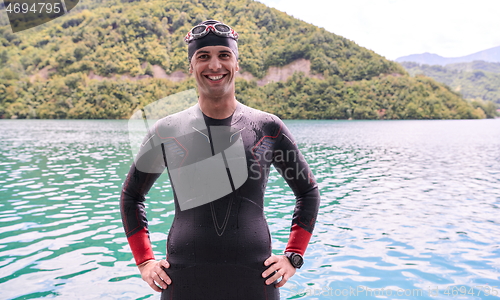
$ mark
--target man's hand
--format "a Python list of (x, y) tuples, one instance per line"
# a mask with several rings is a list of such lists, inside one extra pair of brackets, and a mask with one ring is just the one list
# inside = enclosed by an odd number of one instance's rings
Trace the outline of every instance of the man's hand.
[(271, 255), (264, 263), (265, 266), (270, 266), (262, 273), (262, 277), (265, 278), (274, 273), (275, 274), (266, 280), (266, 284), (269, 285), (281, 277), (283, 278), (275, 285), (278, 288), (283, 286), (288, 280), (291, 277), (295, 274), (296, 270), (292, 265), (286, 256), (282, 255), (276, 256), (278, 255)]
[(165, 260), (155, 261), (157, 260), (150, 260), (138, 265), (138, 266), (143, 280), (148, 283), (151, 288), (157, 292), (161, 292), (163, 288), (166, 289), (171, 284), (171, 280), (162, 267), (166, 268), (170, 267), (169, 263)]

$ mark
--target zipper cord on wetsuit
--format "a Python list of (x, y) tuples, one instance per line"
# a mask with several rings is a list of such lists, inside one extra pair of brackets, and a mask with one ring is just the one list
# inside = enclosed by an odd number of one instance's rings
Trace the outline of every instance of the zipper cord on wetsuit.
[[(225, 217), (222, 226), (219, 225), (215, 211), (214, 202), (210, 202), (210, 205), (215, 229), (218, 236), (222, 236), (225, 230), (228, 223), (230, 213), (234, 197), (230, 196), (229, 204), (227, 208)], [(224, 151), (221, 151), (222, 158), (223, 158), (226, 169), (232, 190), (233, 194), (235, 192), (235, 188)], [(208, 135), (212, 153), (213, 157), (215, 154), (211, 133), (210, 126), (207, 126)]]

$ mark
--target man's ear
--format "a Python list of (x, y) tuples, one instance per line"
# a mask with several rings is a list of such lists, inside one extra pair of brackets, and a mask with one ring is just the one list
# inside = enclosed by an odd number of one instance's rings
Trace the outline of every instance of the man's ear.
[(193, 73), (193, 69), (192, 64), (190, 61), (189, 68), (189, 73), (192, 74)]
[(239, 70), (239, 64), (237, 59), (236, 64), (236, 72), (240, 71)]

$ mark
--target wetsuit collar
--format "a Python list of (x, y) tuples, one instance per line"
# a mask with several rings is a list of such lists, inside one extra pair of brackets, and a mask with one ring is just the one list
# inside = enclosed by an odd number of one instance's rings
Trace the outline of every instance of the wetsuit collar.
[[(237, 123), (241, 118), (243, 114), (243, 108), (246, 106), (237, 101), (237, 103), (235, 111), (233, 112), (233, 116), (231, 121), (231, 125), (233, 125)], [(200, 118), (203, 119), (203, 113), (200, 107), (198, 102), (193, 108), (195, 110), (196, 114), (196, 118)]]

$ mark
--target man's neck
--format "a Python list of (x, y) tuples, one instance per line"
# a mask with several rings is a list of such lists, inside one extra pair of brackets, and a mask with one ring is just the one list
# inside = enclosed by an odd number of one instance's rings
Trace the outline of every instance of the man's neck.
[(198, 100), (201, 111), (207, 116), (214, 119), (223, 119), (227, 118), (233, 114), (236, 108), (238, 102), (237, 101), (233, 93), (232, 97), (222, 98), (211, 98), (200, 96)]

